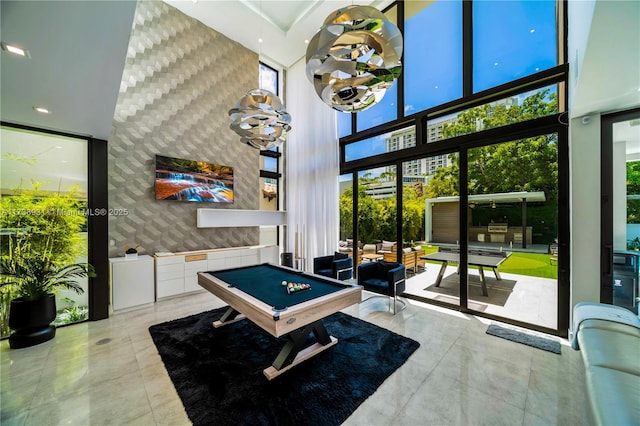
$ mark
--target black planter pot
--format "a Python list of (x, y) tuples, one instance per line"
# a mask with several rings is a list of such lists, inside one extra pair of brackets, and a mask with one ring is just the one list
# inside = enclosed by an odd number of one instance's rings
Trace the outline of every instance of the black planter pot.
[(55, 337), (56, 328), (50, 325), (56, 316), (56, 308), (55, 295), (50, 294), (45, 297), (34, 301), (28, 301), (21, 298), (17, 298), (11, 301), (9, 316), (9, 327), (14, 331), (9, 338), (9, 344), (12, 349), (18, 349), (33, 346), (48, 341)]

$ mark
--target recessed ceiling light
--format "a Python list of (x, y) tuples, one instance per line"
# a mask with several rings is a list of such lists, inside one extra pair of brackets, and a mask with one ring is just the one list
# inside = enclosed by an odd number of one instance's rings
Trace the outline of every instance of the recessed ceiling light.
[(29, 53), (27, 50), (14, 45), (8, 44), (4, 42), (0, 42), (0, 45), (1, 49), (7, 52), (20, 56), (26, 57), (30, 57)]
[(305, 44), (308, 44), (310, 42), (308, 41), (310, 40), (306, 39), (304, 40)]
[(51, 111), (48, 109), (43, 107), (33, 106), (34, 111), (44, 114), (50, 114)]

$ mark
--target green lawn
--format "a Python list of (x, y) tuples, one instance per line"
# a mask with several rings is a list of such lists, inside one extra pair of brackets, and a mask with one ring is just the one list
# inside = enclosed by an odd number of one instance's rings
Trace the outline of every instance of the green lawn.
[[(512, 252), (511, 256), (499, 266), (499, 271), (503, 273), (510, 273), (536, 277), (557, 279), (557, 261), (552, 266), (549, 261), (551, 254), (546, 254), (519, 252)], [(438, 246), (428, 246), (424, 245), (425, 254), (433, 253), (438, 251)], [(441, 262), (429, 262), (438, 264)]]

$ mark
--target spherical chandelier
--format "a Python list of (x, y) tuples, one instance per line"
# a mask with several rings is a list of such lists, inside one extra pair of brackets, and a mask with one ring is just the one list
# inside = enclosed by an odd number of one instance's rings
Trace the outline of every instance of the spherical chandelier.
[(263, 89), (252, 89), (237, 102), (236, 106), (228, 111), (231, 121), (230, 128), (241, 136), (241, 141), (254, 148), (265, 150), (280, 146), (286, 139), (287, 132), (291, 130), (291, 117), (285, 110), (282, 102), (274, 93)]
[(310, 41), (306, 53), (306, 70), (307, 76), (314, 86), (316, 93), (326, 104), (339, 111), (355, 113), (370, 108), (382, 99), (387, 89), (391, 87), (402, 71), (401, 59), (403, 47), (402, 33), (383, 13), (373, 7), (352, 5), (337, 10), (326, 18), (320, 30)]

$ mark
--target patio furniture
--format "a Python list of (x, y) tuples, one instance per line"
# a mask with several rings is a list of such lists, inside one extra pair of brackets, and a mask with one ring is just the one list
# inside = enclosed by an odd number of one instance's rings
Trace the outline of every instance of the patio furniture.
[(406, 270), (404, 265), (394, 262), (379, 261), (364, 263), (358, 266), (357, 274), (358, 284), (368, 291), (380, 294), (381, 296), (372, 296), (362, 301), (361, 303), (375, 297), (386, 297), (389, 301), (389, 311), (393, 304), (393, 314), (395, 315), (398, 310), (396, 304), (400, 303), (402, 306), (401, 310), (406, 308), (406, 303), (398, 299), (398, 295), (405, 291), (406, 285), (405, 279), (406, 277)]
[(353, 239), (347, 239), (345, 240), (340, 240), (338, 244), (338, 252), (346, 254), (354, 258), (354, 264), (359, 264), (362, 258), (357, 255), (363, 252), (362, 246), (363, 247), (361, 242), (356, 243), (356, 256), (354, 256), (354, 248)]
[(550, 247), (550, 252), (551, 256), (549, 259), (550, 265), (554, 265), (553, 264), (554, 261), (557, 265), (558, 259), (558, 247), (556, 244), (552, 244)]
[(426, 270), (426, 261), (421, 257), (425, 255), (425, 252), (422, 246), (416, 246), (411, 249), (415, 252), (416, 259), (416, 263), (415, 268), (421, 268), (423, 271)]
[(337, 252), (333, 255), (323, 256), (314, 258), (314, 274), (322, 275), (340, 280), (346, 280), (352, 278), (353, 274), (353, 259), (346, 254)]
[(396, 243), (394, 240), (393, 242), (389, 241), (383, 240), (378, 250), (379, 253), (395, 253), (396, 249)]
[(365, 252), (362, 254), (362, 258), (365, 260), (370, 261), (377, 261), (381, 259), (383, 259), (384, 255), (379, 253), (369, 253)]
[[(416, 270), (417, 253), (410, 248), (404, 248), (402, 251), (402, 256), (401, 263), (404, 265), (406, 269), (411, 269), (415, 274)], [(395, 251), (390, 253), (384, 253), (384, 260), (388, 262), (397, 262), (397, 255)]]
[[(469, 250), (468, 259), (468, 264), (473, 265), (478, 267), (483, 296), (488, 296), (486, 281), (484, 274), (484, 267), (491, 267), (498, 281), (502, 279), (498, 271), (498, 266), (508, 258), (512, 254), (508, 252), (485, 250)], [(447, 266), (449, 262), (454, 263), (459, 263), (460, 259), (460, 254), (459, 249), (452, 249), (429, 254), (421, 257), (422, 259), (443, 262), (435, 283), (435, 287), (439, 287), (443, 278)]]

